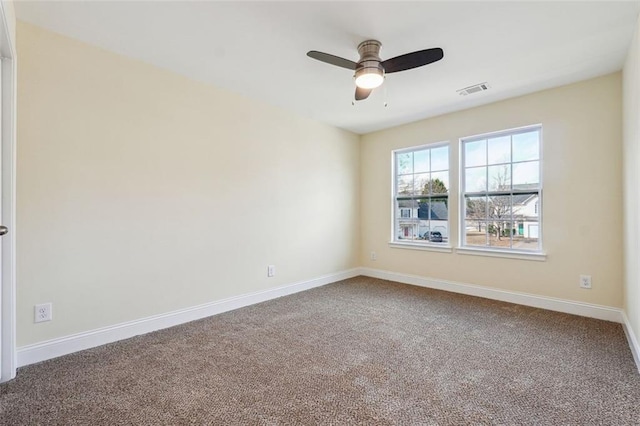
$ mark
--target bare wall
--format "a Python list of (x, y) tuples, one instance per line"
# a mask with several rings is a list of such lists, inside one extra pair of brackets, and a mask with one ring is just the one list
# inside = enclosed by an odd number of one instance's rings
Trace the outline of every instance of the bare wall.
[[(621, 73), (616, 73), (587, 81), (437, 117), (364, 136), (361, 143), (361, 224), (362, 228), (361, 265), (368, 267), (438, 279), (622, 308), (623, 293), (622, 197)], [(391, 238), (391, 150), (443, 141), (450, 141), (451, 173), (450, 221), (452, 225), (451, 239), (455, 246), (458, 238), (458, 163), (459, 139), (467, 136), (540, 123), (543, 127), (543, 239), (547, 258), (544, 262), (443, 253), (391, 248), (388, 244)], [(579, 289), (579, 274), (593, 275), (593, 290)], [(370, 261), (370, 251), (377, 251), (377, 261)]]
[[(359, 136), (351, 134), (103, 50), (21, 22), (17, 34), (19, 57), (18, 127), (17, 250), (17, 313), (19, 346), (326, 275), (358, 266), (359, 240)], [(33, 324), (33, 304), (52, 301), (54, 321)], [(267, 264), (276, 264), (276, 278), (266, 278)]]

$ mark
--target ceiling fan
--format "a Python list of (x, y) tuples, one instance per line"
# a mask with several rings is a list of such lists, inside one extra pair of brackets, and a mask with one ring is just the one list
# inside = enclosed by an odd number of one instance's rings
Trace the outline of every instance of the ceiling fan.
[(337, 56), (317, 51), (307, 51), (307, 56), (320, 61), (355, 71), (355, 82), (356, 86), (355, 99), (357, 101), (366, 99), (372, 91), (383, 83), (385, 74), (407, 70), (426, 65), (440, 60), (445, 56), (442, 48), (434, 48), (412, 52), (382, 61), (379, 56), (381, 44), (378, 40), (365, 40), (356, 47), (361, 57), (357, 63)]

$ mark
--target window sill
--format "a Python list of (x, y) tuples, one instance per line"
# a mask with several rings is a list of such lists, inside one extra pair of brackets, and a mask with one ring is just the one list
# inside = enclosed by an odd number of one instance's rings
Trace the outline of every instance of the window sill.
[(546, 253), (519, 252), (515, 251), (508, 251), (496, 250), (481, 248), (475, 248), (465, 247), (463, 248), (456, 248), (456, 253), (466, 255), (472, 255), (493, 257), (506, 258), (535, 261), (546, 261)]
[(406, 249), (417, 250), (438, 252), (445, 253), (452, 253), (453, 250), (451, 246), (445, 245), (438, 245), (419, 243), (399, 242), (395, 241), (391, 241), (388, 245), (392, 248)]

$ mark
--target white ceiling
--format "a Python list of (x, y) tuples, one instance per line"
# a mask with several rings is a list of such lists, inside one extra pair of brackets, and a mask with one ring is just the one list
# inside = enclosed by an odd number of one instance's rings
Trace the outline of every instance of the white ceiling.
[[(247, 96), (356, 133), (365, 133), (441, 114), (621, 70), (640, 7), (639, 2), (483, 2), (362, 2), (187, 2), (183, 1), (145, 2), (61, 2), (57, 1), (31, 2), (17, 1), (16, 6), (17, 18), (63, 34)], [(370, 38), (382, 41), (381, 58), (385, 59), (424, 48), (442, 47), (446, 55), (442, 61), (420, 68), (388, 75), (384, 85), (367, 100), (352, 105), (354, 87), (352, 72), (313, 60), (306, 56), (307, 50), (317, 50), (357, 61), (356, 44)], [(491, 85), (490, 91), (462, 97), (455, 90), (486, 81)]]

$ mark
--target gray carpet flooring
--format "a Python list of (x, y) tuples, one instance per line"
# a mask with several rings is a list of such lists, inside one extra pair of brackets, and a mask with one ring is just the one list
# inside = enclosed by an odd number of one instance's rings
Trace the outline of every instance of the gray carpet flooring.
[(620, 425), (640, 424), (640, 379), (622, 329), (618, 324), (363, 277), (359, 277), (231, 312), (21, 368), (16, 379), (0, 386), (0, 423), (4, 425), (224, 424), (291, 424), (460, 425), (465, 424), (552, 425), (587, 424)]

